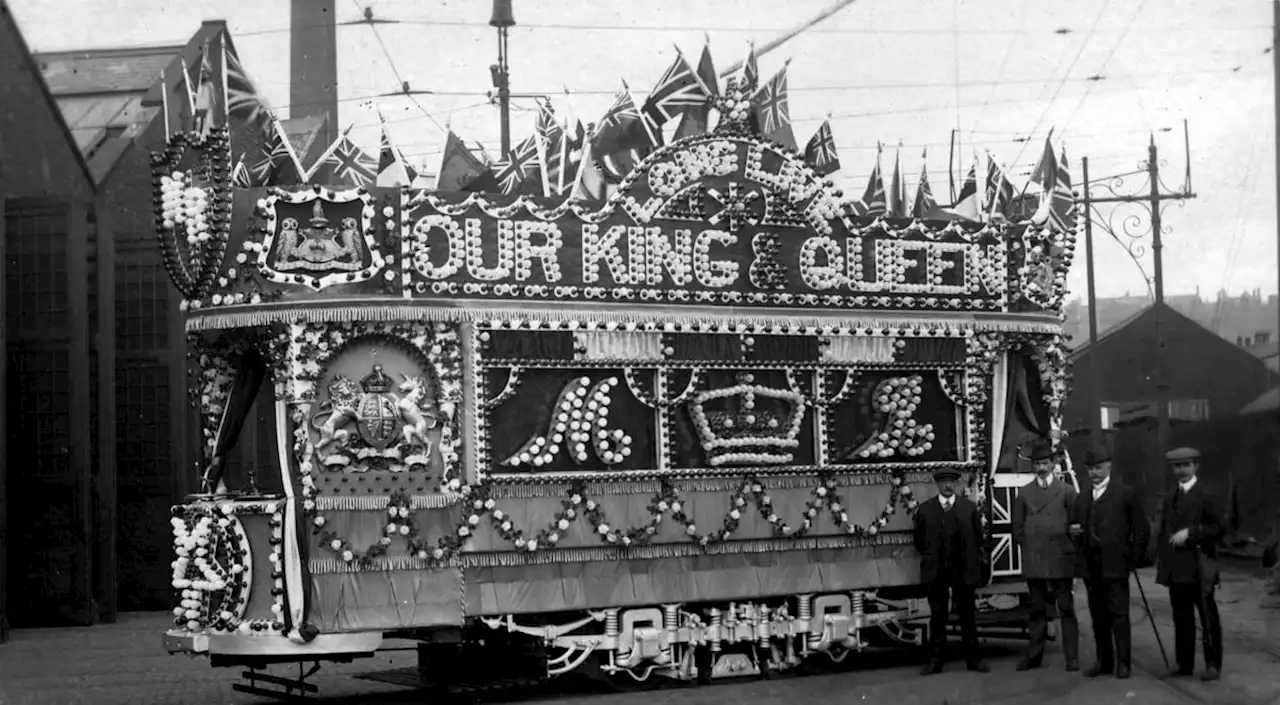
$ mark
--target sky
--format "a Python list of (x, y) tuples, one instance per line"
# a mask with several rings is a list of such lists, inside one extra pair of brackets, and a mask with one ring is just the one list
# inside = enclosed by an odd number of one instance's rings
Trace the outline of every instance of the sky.
[[(859, 0), (759, 60), (762, 79), (775, 73), (789, 57), (790, 114), (798, 142), (804, 143), (829, 115), (843, 168), (836, 179), (848, 194), (860, 195), (883, 142), (882, 168), (891, 172), (897, 146), (911, 193), (925, 161), (935, 194), (946, 200), (949, 140), (957, 129), (957, 181), (977, 150), (988, 150), (1023, 181), (1037, 160), (1050, 127), (1056, 149), (1065, 145), (1074, 182), (1081, 182), (1081, 157), (1087, 157), (1095, 195), (1109, 195), (1108, 185), (1125, 195), (1150, 189), (1144, 173), (1126, 177), (1118, 184), (1107, 177), (1138, 170), (1154, 133), (1164, 188), (1184, 190), (1189, 140), (1192, 200), (1168, 203), (1163, 212), (1165, 294), (1277, 293), (1276, 140), (1271, 2), (1267, 0), (1077, 0), (1071, 3), (989, 0)], [(597, 121), (625, 79), (638, 103), (680, 50), (694, 62), (707, 40), (719, 69), (741, 59), (750, 41), (762, 45), (831, 5), (831, 0), (516, 0), (509, 44), (512, 92), (550, 95), (558, 111)], [(394, 24), (338, 26), (340, 120), (357, 143), (376, 153), (379, 122), (373, 104), (386, 115), (392, 139), (409, 158), (433, 171), (447, 127), (499, 154), (499, 118), (488, 97), (498, 44), (484, 0), (337, 0), (338, 22), (360, 20), (366, 6)], [(10, 6), (35, 51), (185, 43), (205, 19), (225, 19), (247, 70), (282, 116), (289, 114), (289, 0), (245, 0), (157, 3), (153, 0), (11, 0)], [(1095, 231), (1096, 290), (1100, 297), (1146, 294), (1148, 280), (1123, 246), (1124, 224), (1135, 216), (1149, 232), (1147, 213), (1132, 206), (1099, 206)], [(534, 99), (521, 98), (512, 114), (512, 144), (532, 133)], [(1073, 297), (1085, 292), (1084, 246), (1080, 243), (1069, 281)], [(401, 81), (436, 94), (416, 97), (375, 97), (399, 90)], [(1149, 233), (1138, 261), (1149, 277), (1153, 267)], [(1113, 223), (1117, 240), (1102, 224)]]

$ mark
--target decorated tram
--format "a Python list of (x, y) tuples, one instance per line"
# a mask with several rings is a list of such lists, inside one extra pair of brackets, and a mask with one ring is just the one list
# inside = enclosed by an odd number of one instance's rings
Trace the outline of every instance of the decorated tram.
[[(933, 470), (957, 468), (984, 514), (992, 579), (979, 598), (984, 615), (1016, 610), (1020, 605), (1019, 556), (1010, 539), (1010, 501), (1029, 476), (1016, 448), (1029, 437), (1061, 438), (1057, 419), (1069, 385), (1060, 311), (1075, 233), (1004, 218), (973, 222), (864, 216), (794, 151), (731, 126), (671, 143), (646, 156), (603, 202), (447, 192), (403, 188), (233, 187), (226, 129), (175, 136), (155, 163), (160, 236), (175, 283), (183, 293), (204, 433), (204, 492), (173, 509), (175, 623), (164, 639), (170, 652), (207, 655), (215, 666), (342, 660), (371, 655), (390, 637), (417, 639), (424, 659), (478, 642), (536, 656), (545, 676), (583, 669), (626, 679), (696, 679), (789, 669), (816, 655), (838, 659), (877, 643), (919, 644), (927, 617), (911, 535), (913, 509), (933, 494)], [(272, 460), (229, 474), (224, 463), (250, 413), (270, 416)]]

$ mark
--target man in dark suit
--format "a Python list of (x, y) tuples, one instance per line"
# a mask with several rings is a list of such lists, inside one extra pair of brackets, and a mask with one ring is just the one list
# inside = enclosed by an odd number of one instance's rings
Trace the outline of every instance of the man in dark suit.
[(1195, 621), (1198, 613), (1202, 630), (1205, 667), (1201, 680), (1214, 681), (1220, 677), (1223, 657), (1221, 627), (1214, 594), (1218, 579), (1216, 560), (1216, 544), (1225, 531), (1219, 503), (1197, 480), (1201, 454), (1193, 448), (1178, 448), (1166, 454), (1166, 459), (1178, 482), (1178, 489), (1165, 500), (1158, 533), (1157, 582), (1168, 587), (1175, 626), (1175, 648), (1178, 667), (1169, 676), (1192, 676), (1195, 659)]
[(1048, 633), (1048, 606), (1053, 604), (1061, 621), (1065, 667), (1067, 671), (1078, 671), (1078, 627), (1073, 604), (1073, 584), (1076, 571), (1076, 549), (1068, 531), (1075, 511), (1076, 490), (1056, 477), (1054, 453), (1049, 444), (1042, 441), (1032, 445), (1030, 455), (1036, 479), (1020, 488), (1013, 504), (1012, 521), (1014, 539), (1021, 549), (1022, 574), (1028, 585), (1031, 600), (1030, 641), (1026, 654), (1016, 669), (1020, 671), (1039, 668), (1042, 664)]
[(1117, 678), (1126, 679), (1131, 675), (1130, 572), (1142, 565), (1150, 536), (1149, 525), (1135, 492), (1112, 475), (1110, 454), (1104, 449), (1095, 447), (1086, 451), (1085, 464), (1091, 487), (1079, 493), (1071, 532), (1080, 546), (1078, 568), (1084, 580), (1095, 640), (1097, 662), (1084, 674), (1089, 677), (1114, 674)]
[(927, 587), (927, 596), (930, 609), (929, 637), (927, 661), (921, 673), (925, 675), (941, 673), (945, 659), (946, 631), (951, 608), (955, 609), (961, 624), (964, 654), (968, 670), (985, 673), (990, 669), (979, 657), (975, 613), (975, 590), (982, 583), (984, 558), (983, 535), (978, 506), (956, 492), (961, 473), (953, 469), (942, 469), (934, 473), (939, 495), (922, 503), (915, 516), (914, 545), (920, 555), (921, 582)]

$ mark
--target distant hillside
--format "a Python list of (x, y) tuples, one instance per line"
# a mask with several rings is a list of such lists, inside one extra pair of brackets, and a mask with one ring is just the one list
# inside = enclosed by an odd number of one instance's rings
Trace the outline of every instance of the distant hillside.
[[(1276, 340), (1277, 308), (1280, 303), (1274, 295), (1265, 298), (1257, 291), (1236, 297), (1221, 295), (1215, 300), (1202, 299), (1198, 294), (1166, 296), (1166, 302), (1169, 306), (1231, 342), (1236, 343), (1238, 338), (1254, 338), (1259, 331), (1269, 333), (1272, 340)], [(1099, 299), (1097, 312), (1099, 336), (1150, 306), (1152, 301), (1147, 297), (1131, 296), (1127, 297)], [(1072, 348), (1088, 343), (1088, 311), (1084, 299), (1074, 299), (1066, 305), (1064, 327), (1071, 340)]]

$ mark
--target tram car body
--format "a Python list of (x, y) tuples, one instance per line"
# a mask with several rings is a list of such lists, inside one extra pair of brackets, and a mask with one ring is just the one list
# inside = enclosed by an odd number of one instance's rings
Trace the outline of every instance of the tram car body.
[[(744, 132), (720, 131), (675, 142), (646, 157), (607, 201), (594, 203), (393, 188), (335, 189), (305, 184), (247, 190), (230, 185), (226, 132), (216, 128), (206, 137), (177, 135), (153, 161), (165, 258), (185, 299), (204, 437), (204, 492), (173, 508), (175, 623), (163, 638), (170, 652), (208, 655), (216, 665), (339, 660), (372, 654), (389, 634), (439, 642), (504, 634), (539, 643), (551, 676), (586, 666), (623, 677), (695, 678), (791, 667), (818, 653), (840, 659), (877, 639), (918, 644), (927, 614), (911, 537), (914, 509), (934, 494), (933, 471), (957, 467), (984, 513), (993, 577), (980, 598), (986, 612), (1016, 608), (1022, 583), (1009, 525), (1010, 501), (1027, 476), (1015, 448), (1028, 434), (1059, 438), (1058, 417), (1069, 384), (1059, 315), (1075, 234), (1008, 220), (976, 223), (862, 217), (797, 154)], [(226, 461), (250, 412), (272, 418), (274, 461), (228, 473)]]

